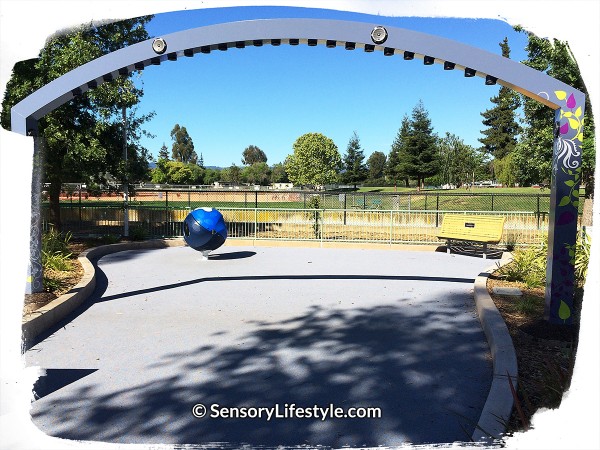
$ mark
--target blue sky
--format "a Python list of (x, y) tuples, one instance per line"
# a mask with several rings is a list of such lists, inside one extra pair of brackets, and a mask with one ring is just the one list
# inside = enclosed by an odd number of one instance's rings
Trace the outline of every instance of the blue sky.
[[(458, 135), (468, 144), (479, 148), (482, 126), (480, 113), (491, 107), (490, 98), (498, 93), (499, 86), (485, 86), (482, 78), (464, 78), (462, 71), (444, 71), (440, 65), (426, 66), (419, 60), (405, 61), (400, 57), (384, 57), (381, 52), (369, 53), (333, 48), (283, 45), (278, 47), (266, 46), (215, 52), (148, 67), (141, 77), (144, 94), (138, 113), (155, 111), (156, 115), (145, 127), (157, 137), (141, 141), (155, 157), (164, 142), (171, 149), (170, 131), (176, 123), (187, 128), (198, 154), (202, 153), (205, 165), (218, 166), (241, 165), (241, 154), (249, 144), (258, 145), (266, 154), (270, 165), (283, 161), (292, 151), (292, 143), (304, 133), (319, 132), (332, 138), (342, 155), (354, 131), (358, 134), (365, 157), (378, 150), (388, 154), (404, 114), (409, 114), (420, 99), (429, 113), (435, 132), (442, 137), (447, 131)], [(512, 60), (525, 60), (526, 37), (501, 20), (477, 19), (400, 18), (324, 10), (276, 7), (246, 7), (209, 9), (158, 14), (147, 27), (151, 36), (161, 36), (175, 31), (222, 22), (273, 17), (305, 17), (353, 20), (409, 29), (445, 37), (499, 54), (501, 41), (508, 36)]]

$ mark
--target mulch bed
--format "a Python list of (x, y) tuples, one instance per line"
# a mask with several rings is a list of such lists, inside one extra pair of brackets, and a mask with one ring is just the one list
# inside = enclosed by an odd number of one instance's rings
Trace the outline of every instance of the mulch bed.
[[(541, 408), (558, 408), (562, 399), (562, 394), (569, 386), (575, 359), (579, 331), (577, 316), (575, 320), (576, 324), (571, 326), (550, 324), (543, 319), (544, 303), (544, 288), (528, 289), (523, 286), (501, 280), (492, 275), (488, 280), (488, 289), (492, 298), (505, 322), (514, 344), (518, 367), (518, 396), (526, 424), (522, 421), (516, 406), (508, 424), (508, 433), (525, 430), (535, 412)], [(522, 298), (534, 305), (531, 310), (524, 312), (519, 311), (518, 304), (520, 299), (516, 297), (494, 295), (491, 289), (497, 286), (506, 286), (519, 287), (523, 292)], [(576, 305), (577, 310), (581, 309)]]

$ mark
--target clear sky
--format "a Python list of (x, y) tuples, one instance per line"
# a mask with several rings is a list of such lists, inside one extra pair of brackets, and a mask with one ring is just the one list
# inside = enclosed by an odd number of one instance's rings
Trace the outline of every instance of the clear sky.
[[(458, 135), (469, 145), (480, 147), (481, 113), (491, 107), (490, 98), (498, 93), (499, 86), (485, 86), (483, 78), (465, 78), (462, 71), (444, 71), (441, 65), (424, 66), (421, 60), (405, 61), (400, 56), (384, 57), (382, 52), (366, 53), (362, 50), (348, 51), (340, 47), (333, 48), (283, 45), (276, 47), (265, 45), (195, 56), (146, 68), (139, 80), (145, 92), (138, 113), (153, 111), (157, 114), (145, 127), (157, 137), (141, 141), (155, 157), (164, 142), (171, 149), (170, 131), (176, 123), (187, 128), (199, 156), (201, 152), (206, 166), (241, 165), (241, 154), (250, 143), (259, 147), (266, 153), (270, 165), (283, 161), (292, 151), (292, 143), (304, 133), (319, 132), (332, 138), (342, 155), (354, 131), (358, 134), (363, 151), (367, 157), (374, 151), (382, 151), (387, 155), (405, 114), (409, 114), (420, 99), (429, 113), (435, 132), (442, 137), (447, 131)], [(525, 60), (526, 37), (501, 20), (478, 19), (402, 18), (313, 9), (274, 7), (247, 7), (210, 9), (158, 14), (148, 26), (149, 34), (154, 37), (185, 29), (222, 22), (274, 17), (309, 17), (360, 21), (414, 30), (444, 37), (500, 54), (499, 43), (508, 36), (512, 60)]]

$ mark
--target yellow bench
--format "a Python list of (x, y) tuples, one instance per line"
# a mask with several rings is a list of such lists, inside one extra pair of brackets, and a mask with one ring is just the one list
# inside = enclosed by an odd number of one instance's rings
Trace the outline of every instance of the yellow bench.
[(500, 242), (502, 236), (505, 217), (501, 216), (477, 215), (458, 215), (446, 214), (443, 219), (441, 229), (438, 238), (447, 240), (447, 253), (451, 253), (451, 246), (453, 241), (459, 241), (483, 244), (483, 258), (487, 258), (487, 248), (488, 244), (496, 244)]

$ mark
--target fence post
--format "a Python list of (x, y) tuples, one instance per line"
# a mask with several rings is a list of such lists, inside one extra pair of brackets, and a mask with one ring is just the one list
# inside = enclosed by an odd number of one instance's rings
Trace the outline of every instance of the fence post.
[(491, 197), (491, 211), (494, 211), (494, 195), (492, 192)]
[(390, 246), (392, 245), (393, 239), (393, 211), (390, 210)]
[(188, 209), (191, 210), (191, 192), (192, 191), (188, 190)]
[(540, 227), (540, 218), (541, 214), (540, 209), (540, 196), (538, 193), (537, 198), (537, 228), (539, 231)]
[(346, 225), (347, 219), (347, 210), (346, 212), (347, 206), (347, 195), (345, 192), (343, 195), (344, 200), (343, 209), (344, 207), (343, 224)]
[(165, 225), (166, 229), (163, 231), (163, 235), (167, 235), (166, 234), (170, 227), (169, 224), (168, 202), (168, 191), (165, 191)]
[(255, 208), (258, 208), (258, 191), (255, 191)]
[(436, 227), (440, 226), (439, 225), (439, 193), (437, 194), (436, 203)]
[(366, 210), (366, 194), (363, 194), (363, 210)]

